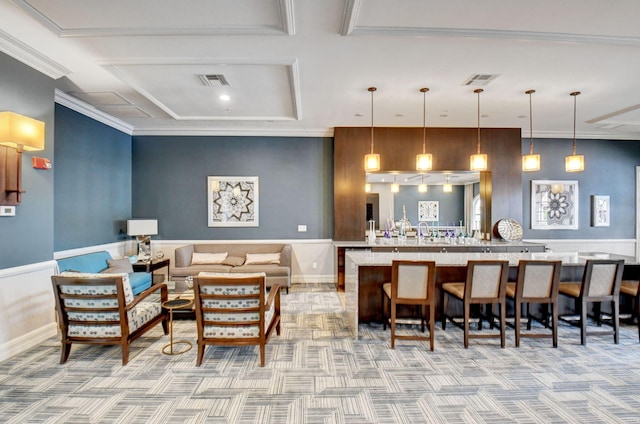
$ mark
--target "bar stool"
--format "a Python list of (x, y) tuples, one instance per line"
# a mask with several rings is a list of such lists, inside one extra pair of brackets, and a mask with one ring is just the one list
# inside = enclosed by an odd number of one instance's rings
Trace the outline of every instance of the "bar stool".
[[(452, 297), (462, 301), (464, 310), (463, 324), (464, 334), (464, 347), (468, 349), (469, 338), (493, 338), (500, 337), (501, 347), (505, 348), (505, 325), (506, 305), (505, 296), (507, 284), (508, 268), (508, 261), (488, 260), (484, 261), (468, 261), (467, 268), (466, 282), (451, 282), (442, 284), (442, 302), (443, 306), (442, 317), (442, 327), (445, 331), (447, 318), (456, 325), (461, 326), (447, 315), (449, 298)], [(498, 304), (500, 308), (500, 334), (469, 334), (470, 306), (474, 304), (481, 305), (493, 305)], [(490, 313), (489, 321), (493, 326), (493, 314)], [(482, 315), (480, 311), (481, 316), (478, 326), (481, 330)]]
[[(385, 330), (386, 323), (390, 321), (391, 335), (391, 348), (394, 349), (395, 339), (414, 340), (430, 340), (430, 350), (434, 351), (435, 307), (435, 274), (436, 266), (435, 261), (416, 261), (394, 260), (392, 264), (392, 277), (391, 282), (384, 283), (382, 288), (383, 298), (383, 311)], [(429, 337), (396, 334), (397, 310), (397, 305), (412, 305), (420, 307), (420, 321), (423, 333), (426, 309), (430, 310), (428, 323)], [(385, 314), (385, 305), (389, 305), (390, 315)]]
[[(558, 339), (558, 310), (557, 306), (560, 275), (562, 262), (558, 261), (524, 260), (520, 260), (518, 266), (517, 283), (507, 283), (506, 298), (514, 301), (515, 317), (515, 346), (519, 348), (521, 337), (538, 338), (552, 337), (553, 348), (557, 347)], [(551, 333), (521, 333), (521, 322), (522, 304), (527, 304), (527, 330), (531, 330), (531, 323), (532, 319), (542, 322), (548, 327), (549, 315), (547, 308), (551, 307)], [(531, 310), (533, 304), (545, 305), (547, 309), (545, 316), (541, 318), (535, 317)]]
[[(579, 321), (581, 332), (581, 344), (586, 345), (586, 335), (600, 335), (613, 334), (615, 344), (619, 344), (619, 294), (624, 264), (624, 260), (611, 260), (600, 259), (596, 260), (587, 260), (583, 275), (582, 283), (568, 282), (560, 283), (559, 294), (566, 296), (575, 300), (576, 307), (579, 311), (580, 316), (578, 320), (562, 317), (560, 318), (575, 325), (575, 321)], [(594, 303), (594, 317), (599, 326), (602, 322), (601, 311), (601, 302), (611, 302), (613, 331), (587, 331), (588, 303)]]

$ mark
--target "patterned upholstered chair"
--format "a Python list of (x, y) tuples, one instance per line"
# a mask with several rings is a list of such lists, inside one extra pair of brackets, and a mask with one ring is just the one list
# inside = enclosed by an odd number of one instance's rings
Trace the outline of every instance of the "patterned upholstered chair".
[[(445, 331), (447, 319), (458, 325), (451, 317), (447, 315), (449, 298), (455, 298), (462, 301), (464, 310), (463, 322), (462, 326), (464, 330), (464, 347), (468, 348), (470, 338), (492, 338), (499, 337), (501, 341), (501, 347), (505, 348), (506, 312), (506, 302), (505, 297), (508, 273), (508, 261), (492, 260), (484, 261), (468, 261), (466, 282), (450, 282), (442, 284), (442, 303), (443, 307), (442, 316), (442, 327)], [(500, 307), (500, 334), (481, 333), (471, 334), (469, 330), (470, 311), (471, 305), (490, 305), (491, 309), (496, 303)], [(490, 311), (489, 323), (493, 326), (494, 317)], [(482, 316), (481, 314), (478, 326), (481, 330)]]
[(162, 308), (162, 302), (168, 300), (167, 284), (153, 285), (134, 298), (128, 274), (97, 274), (65, 272), (58, 275), (52, 275), (52, 280), (62, 344), (61, 363), (65, 363), (69, 356), (71, 345), (75, 343), (110, 345), (120, 345), (122, 352), (122, 364), (126, 365), (128, 361), (130, 343), (161, 322), (167, 335), (167, 314)]
[[(558, 292), (562, 261), (519, 260), (517, 282), (507, 284), (506, 297), (514, 302), (515, 316), (515, 346), (519, 348), (521, 337), (538, 338), (551, 337), (553, 346), (557, 348), (558, 338)], [(547, 332), (537, 333), (521, 333), (521, 313), (523, 304), (527, 304), (527, 330), (531, 330), (532, 319), (543, 321), (548, 327), (549, 315), (548, 307), (551, 307), (551, 335)], [(532, 305), (544, 305), (547, 309), (544, 316), (536, 318), (532, 310)]]
[[(615, 344), (619, 343), (619, 295), (624, 265), (624, 260), (613, 260), (600, 259), (596, 260), (587, 260), (583, 275), (582, 283), (568, 282), (560, 283), (559, 294), (575, 299), (576, 309), (579, 313), (579, 323), (581, 331), (581, 344), (586, 345), (586, 335), (602, 335), (613, 334)], [(594, 303), (593, 314), (597, 324), (601, 324), (601, 302), (610, 302), (612, 311), (611, 331), (587, 331), (588, 303)], [(569, 320), (572, 324), (574, 320)]]
[[(391, 349), (395, 348), (395, 339), (416, 340), (430, 340), (430, 350), (434, 351), (435, 309), (435, 277), (436, 265), (435, 261), (403, 261), (393, 260), (392, 265), (392, 282), (384, 283), (382, 288), (383, 298), (383, 314), (385, 318), (385, 330), (388, 316), (391, 330)], [(397, 335), (396, 330), (398, 305), (420, 306), (420, 321), (423, 333), (426, 312), (427, 308), (429, 312), (428, 321), (429, 333), (428, 337), (408, 335)], [(389, 314), (385, 313), (386, 307), (388, 304)]]
[(260, 352), (260, 365), (265, 366), (265, 346), (274, 330), (280, 335), (280, 286), (276, 284), (271, 287), (267, 295), (265, 284), (266, 277), (265, 273), (238, 274), (201, 272), (194, 280), (195, 307), (198, 335), (198, 350), (196, 366), (201, 366), (206, 345), (231, 346), (258, 345)]

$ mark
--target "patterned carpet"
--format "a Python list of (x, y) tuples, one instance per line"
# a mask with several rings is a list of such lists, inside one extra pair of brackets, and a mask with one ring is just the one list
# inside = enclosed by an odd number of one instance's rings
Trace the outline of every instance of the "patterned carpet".
[[(636, 326), (624, 325), (619, 346), (609, 338), (589, 337), (587, 346), (580, 346), (578, 329), (561, 324), (559, 348), (553, 350), (550, 339), (523, 339), (521, 349), (514, 348), (513, 330), (508, 330), (507, 349), (500, 349), (497, 340), (472, 340), (469, 350), (462, 348), (462, 331), (454, 327), (436, 330), (436, 351), (430, 353), (426, 342), (398, 341), (395, 351), (389, 348), (389, 331), (383, 332), (381, 326), (360, 325), (360, 340), (352, 340), (345, 331), (339, 295), (327, 285), (294, 286), (288, 295), (283, 294), (283, 335), (273, 338), (268, 346), (266, 367), (260, 368), (257, 348), (207, 348), (202, 366), (195, 368), (196, 349), (172, 358), (161, 353), (162, 347), (168, 340), (159, 327), (133, 343), (129, 365), (122, 368), (119, 347), (73, 346), (68, 363), (59, 366), (59, 339), (53, 338), (21, 355), (0, 363), (0, 423), (480, 423), (636, 423), (640, 421), (640, 348)], [(195, 322), (180, 320), (174, 326), (176, 336), (195, 342)]]

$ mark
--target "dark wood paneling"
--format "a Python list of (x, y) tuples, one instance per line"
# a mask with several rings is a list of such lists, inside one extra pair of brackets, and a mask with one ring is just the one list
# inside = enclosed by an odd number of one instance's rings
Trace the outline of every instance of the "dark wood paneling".
[[(370, 151), (371, 127), (336, 127), (334, 131), (334, 240), (363, 240), (366, 229), (364, 184), (366, 180), (363, 164), (364, 155)], [(484, 202), (490, 213), (486, 213), (488, 221), (482, 231), (490, 233), (494, 222), (507, 217), (522, 221), (521, 160), (521, 132), (519, 128), (497, 129), (481, 129), (481, 151), (488, 155), (490, 182), (483, 193), (491, 193), (491, 199)], [(433, 154), (434, 171), (462, 171), (469, 169), (469, 156), (477, 150), (477, 128), (427, 128), (427, 151)], [(381, 128), (374, 128), (374, 151), (381, 155), (381, 172), (408, 171), (415, 169), (415, 155), (422, 151), (422, 128)]]

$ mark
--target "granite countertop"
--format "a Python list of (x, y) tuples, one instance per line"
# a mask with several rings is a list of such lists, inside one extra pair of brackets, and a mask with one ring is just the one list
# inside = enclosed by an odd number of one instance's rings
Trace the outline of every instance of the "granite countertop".
[(634, 257), (613, 254), (593, 252), (567, 252), (545, 253), (476, 253), (458, 252), (440, 253), (418, 252), (384, 252), (350, 251), (346, 255), (353, 264), (360, 266), (386, 266), (391, 264), (393, 260), (434, 260), (437, 266), (463, 266), (470, 260), (508, 260), (510, 265), (516, 266), (519, 260), (561, 260), (564, 265), (584, 265), (588, 259), (623, 259), (627, 265), (637, 265), (638, 263)]

